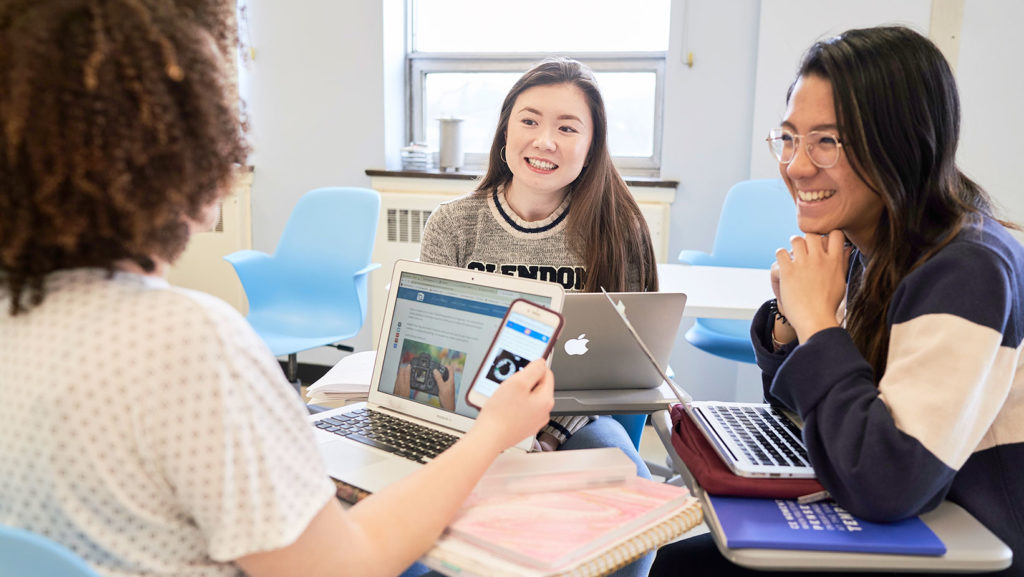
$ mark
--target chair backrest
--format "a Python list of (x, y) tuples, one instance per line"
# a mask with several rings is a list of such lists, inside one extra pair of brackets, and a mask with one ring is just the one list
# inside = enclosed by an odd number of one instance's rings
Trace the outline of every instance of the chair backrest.
[(297, 267), (304, 267), (330, 261), (349, 273), (359, 270), (369, 264), (375, 237), (380, 208), (380, 194), (372, 189), (349, 187), (326, 187), (311, 190), (301, 197), (292, 212), (276, 248), (274, 256)]
[(97, 573), (79, 557), (65, 547), (43, 536), (25, 530), (0, 525), (0, 577), (99, 577)]
[[(325, 299), (329, 300), (322, 309), (328, 313), (334, 309), (347, 318), (344, 310), (362, 307), (358, 322), (365, 318), (367, 300), (365, 294), (365, 281), (353, 292), (328, 290), (332, 287), (352, 286), (352, 275), (370, 264), (380, 211), (380, 195), (376, 190), (354, 187), (327, 187), (311, 190), (302, 196), (291, 213), (273, 256), (280, 273), (292, 279), (292, 289), (297, 296), (314, 301)], [(342, 319), (324, 318), (324, 324), (329, 325)]]
[(796, 212), (790, 193), (781, 179), (759, 179), (739, 182), (729, 190), (721, 211), (711, 256), (711, 265), (747, 268), (769, 268), (775, 260), (775, 253), (778, 248), (788, 248), (790, 237), (801, 233), (797, 225)]

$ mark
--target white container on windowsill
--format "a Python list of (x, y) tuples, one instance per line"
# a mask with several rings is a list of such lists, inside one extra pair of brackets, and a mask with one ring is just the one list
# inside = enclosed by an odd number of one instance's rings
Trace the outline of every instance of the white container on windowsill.
[(463, 166), (464, 162), (464, 154), (462, 146), (461, 129), (462, 118), (439, 118), (440, 128), (440, 138), (439, 167), (442, 171), (457, 170)]

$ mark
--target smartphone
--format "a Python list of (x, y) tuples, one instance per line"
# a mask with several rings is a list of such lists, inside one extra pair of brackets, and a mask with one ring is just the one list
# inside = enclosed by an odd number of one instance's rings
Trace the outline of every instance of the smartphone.
[(511, 303), (491, 344), (467, 392), (466, 400), (469, 405), (480, 409), (503, 382), (534, 360), (548, 357), (564, 321), (561, 314), (523, 299), (516, 299)]

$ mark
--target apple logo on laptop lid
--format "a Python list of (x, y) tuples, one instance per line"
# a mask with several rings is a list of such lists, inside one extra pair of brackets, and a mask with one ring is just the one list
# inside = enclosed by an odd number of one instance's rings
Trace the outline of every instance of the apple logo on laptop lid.
[(569, 355), (582, 355), (588, 352), (587, 344), (590, 340), (585, 337), (585, 332), (574, 339), (567, 339), (564, 344), (564, 350)]

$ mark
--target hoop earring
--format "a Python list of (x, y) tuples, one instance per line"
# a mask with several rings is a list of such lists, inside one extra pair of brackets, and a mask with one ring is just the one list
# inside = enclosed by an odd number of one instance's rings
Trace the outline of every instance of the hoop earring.
[(507, 161), (505, 154), (506, 148), (504, 144), (499, 151), (499, 157), (504, 163), (508, 164)]

